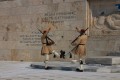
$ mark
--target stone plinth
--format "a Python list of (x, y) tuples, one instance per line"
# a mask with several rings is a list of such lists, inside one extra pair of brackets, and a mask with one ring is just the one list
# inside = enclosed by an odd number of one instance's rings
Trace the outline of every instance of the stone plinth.
[(87, 64), (96, 64), (109, 65), (113, 65), (120, 64), (120, 57), (112, 56), (98, 56), (100, 57), (95, 57), (87, 58), (86, 61)]

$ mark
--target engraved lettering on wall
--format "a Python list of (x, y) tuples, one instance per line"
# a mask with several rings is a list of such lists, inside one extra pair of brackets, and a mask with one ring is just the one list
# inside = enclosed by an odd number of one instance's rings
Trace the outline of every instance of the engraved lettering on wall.
[(75, 12), (71, 11), (69, 12), (51, 12), (45, 13), (43, 19), (42, 17), (42, 21), (48, 20), (49, 21), (53, 23), (63, 23), (64, 21), (71, 20), (75, 20), (76, 18)]
[(21, 34), (20, 37), (21, 38), (20, 42), (21, 44), (25, 44), (25, 46), (41, 46), (41, 37), (40, 32), (33, 32), (29, 34)]

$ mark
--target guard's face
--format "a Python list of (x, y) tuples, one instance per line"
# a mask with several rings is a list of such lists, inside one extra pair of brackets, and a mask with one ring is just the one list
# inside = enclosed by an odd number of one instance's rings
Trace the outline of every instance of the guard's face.
[(44, 30), (43, 33), (44, 34), (48, 31)]
[(86, 33), (85, 32), (85, 30), (83, 29), (81, 29), (80, 34)]

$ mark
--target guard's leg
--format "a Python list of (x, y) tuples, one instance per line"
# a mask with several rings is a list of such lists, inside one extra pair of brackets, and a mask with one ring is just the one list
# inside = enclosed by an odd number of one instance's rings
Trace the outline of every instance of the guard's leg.
[(74, 54), (73, 54), (73, 60), (70, 61), (75, 64), (78, 62), (77, 56), (78, 58), (78, 55)]
[(52, 52), (55, 56), (60, 57), (60, 54), (58, 53), (54, 50)]
[(79, 54), (79, 60), (78, 61), (80, 65), (79, 66), (76, 70), (76, 71), (83, 72), (84, 69), (83, 64), (83, 59), (82, 61), (83, 56)]
[(84, 68), (83, 66), (83, 62), (81, 58), (79, 61), (80, 66), (79, 64), (79, 66), (76, 70), (76, 71), (81, 72), (83, 72)]
[(66, 57), (72, 58), (72, 53), (70, 52), (66, 53), (63, 55)]
[(49, 55), (47, 54), (45, 54), (45, 62), (44, 60), (45, 65), (45, 69), (48, 69), (48, 67)]
[(79, 60), (80, 66), (80, 70), (84, 70), (83, 64), (83, 60), (81, 59)]

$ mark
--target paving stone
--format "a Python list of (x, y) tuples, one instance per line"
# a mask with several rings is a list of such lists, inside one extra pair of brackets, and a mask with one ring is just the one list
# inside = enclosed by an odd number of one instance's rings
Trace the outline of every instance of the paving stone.
[[(85, 72), (79, 73), (75, 71), (71, 71), (57, 70), (51, 70), (37, 69), (33, 69), (29, 68), (30, 64), (36, 63), (35, 64), (39, 63), (39, 65), (44, 63), (40, 62), (18, 62), (4, 61), (0, 61), (0, 80), (5, 80), (9, 79), (14, 80), (97, 80), (95, 79), (100, 80), (120, 80), (120, 73), (114, 73), (98, 72)], [(110, 68), (110, 67), (111, 66), (106, 66), (108, 67), (101, 65), (94, 65), (90, 64), (92, 65), (89, 64), (88, 66), (85, 66), (85, 68), (89, 68), (90, 67), (94, 69), (94, 68), (98, 66), (102, 68), (103, 67)], [(62, 65), (66, 63), (64, 62), (63, 63), (57, 62), (50, 62), (53, 64), (57, 63), (56, 64), (56, 65), (59, 64), (59, 65), (62, 64)], [(66, 65), (67, 67), (68, 63), (70, 64), (70, 62), (66, 62), (67, 63)], [(117, 65), (111, 67), (113, 69), (115, 68), (113, 67), (117, 67), (115, 66)]]
[[(116, 65), (112, 66), (108, 66), (99, 64), (92, 64), (86, 65), (88, 64), (84, 65), (86, 64), (83, 65), (84, 69), (84, 72), (98, 72), (113, 73), (119, 73), (120, 71), (120, 67)], [(70, 71), (76, 71), (76, 68), (79, 67), (79, 63), (72, 64), (71, 62), (58, 62), (60, 61), (56, 62), (52, 61), (54, 62), (49, 62), (48, 66), (51, 68), (48, 70), (55, 70)], [(37, 63), (33, 63), (29, 66), (32, 67), (34, 69), (46, 69), (44, 67), (44, 63), (39, 63), (41, 62)]]

